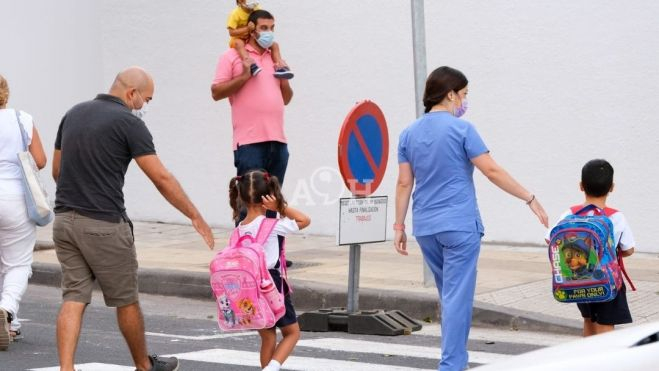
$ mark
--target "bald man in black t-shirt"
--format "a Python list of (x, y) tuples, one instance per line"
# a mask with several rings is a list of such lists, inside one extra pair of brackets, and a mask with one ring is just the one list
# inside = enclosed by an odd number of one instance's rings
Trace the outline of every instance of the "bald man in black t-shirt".
[(108, 94), (100, 94), (93, 100), (77, 104), (65, 114), (58, 129), (53, 160), (53, 176), (57, 185), (53, 234), (58, 259), (62, 269), (62, 288), (63, 302), (57, 321), (57, 338), (61, 370), (73, 370), (75, 354), (85, 307), (91, 300), (92, 287), (94, 280), (99, 282), (107, 306), (116, 307), (118, 324), (131, 352), (136, 368), (142, 370), (178, 370), (178, 360), (148, 355), (145, 338), (143, 318), (138, 300), (137, 275), (137, 264), (131, 220), (126, 215), (123, 192), (125, 176), (129, 164), (133, 159), (168, 201), (191, 220), (193, 226), (212, 250), (214, 244), (213, 235), (209, 227), (174, 177), (161, 163), (156, 153), (151, 134), (142, 119), (154, 91), (153, 78), (141, 68), (131, 67), (118, 74)]

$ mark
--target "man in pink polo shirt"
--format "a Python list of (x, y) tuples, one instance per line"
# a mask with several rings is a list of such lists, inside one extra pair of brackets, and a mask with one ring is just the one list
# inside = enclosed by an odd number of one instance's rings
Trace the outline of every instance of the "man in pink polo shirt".
[[(246, 48), (250, 58), (242, 60), (234, 48), (229, 49), (220, 57), (211, 89), (213, 99), (217, 101), (228, 97), (231, 105), (233, 130), (234, 163), (237, 169), (237, 175), (241, 175), (252, 169), (263, 169), (275, 176), (283, 183), (289, 156), (283, 122), (284, 108), (292, 99), (293, 93), (288, 80), (274, 77), (275, 68), (272, 60), (270, 48), (274, 40), (274, 17), (266, 10), (256, 10), (250, 14), (249, 21), (255, 25), (255, 29), (251, 32)], [(252, 77), (249, 66), (255, 62), (262, 68), (262, 72)]]
[[(248, 21), (256, 25), (245, 48), (251, 57), (243, 61), (235, 48), (229, 49), (220, 57), (211, 89), (213, 99), (217, 101), (229, 97), (232, 114), (234, 163), (237, 169), (237, 175), (242, 175), (251, 169), (262, 169), (277, 177), (282, 186), (286, 170), (289, 156), (283, 122), (284, 108), (292, 99), (293, 92), (287, 79), (279, 79), (274, 76), (275, 69), (270, 49), (274, 40), (274, 16), (265, 10), (256, 10), (250, 14)], [(256, 62), (261, 68), (261, 72), (254, 76), (251, 75), (250, 66)], [(276, 217), (277, 212), (267, 211), (266, 217)], [(279, 236), (280, 247), (283, 242), (283, 237)], [(287, 267), (292, 264), (292, 260), (287, 260)], [(242, 211), (241, 220), (247, 214)]]

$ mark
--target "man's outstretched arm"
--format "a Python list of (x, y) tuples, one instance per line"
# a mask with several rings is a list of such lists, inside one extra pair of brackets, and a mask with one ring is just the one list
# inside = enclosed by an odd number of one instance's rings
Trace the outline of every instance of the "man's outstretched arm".
[(155, 154), (138, 156), (135, 160), (138, 165), (168, 202), (192, 221), (192, 225), (203, 238), (211, 250), (214, 246), (214, 238), (211, 229), (188, 197), (175, 177), (167, 170), (159, 159)]

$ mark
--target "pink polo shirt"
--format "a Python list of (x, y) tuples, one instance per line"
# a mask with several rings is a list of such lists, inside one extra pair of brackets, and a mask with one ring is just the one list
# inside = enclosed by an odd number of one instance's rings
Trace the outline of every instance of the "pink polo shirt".
[[(284, 103), (280, 87), (280, 80), (274, 77), (274, 64), (272, 60), (270, 51), (266, 50), (263, 54), (259, 54), (251, 45), (246, 45), (246, 49), (250, 54), (251, 58), (261, 67), (262, 71), (248, 80), (238, 91), (228, 98), (231, 105), (233, 132), (233, 149), (236, 150), (239, 145), (249, 144), (270, 141), (287, 142), (284, 132), (283, 118), (284, 114)], [(243, 73), (243, 64), (237, 51), (231, 48), (220, 57), (217, 66), (213, 84), (229, 81)]]

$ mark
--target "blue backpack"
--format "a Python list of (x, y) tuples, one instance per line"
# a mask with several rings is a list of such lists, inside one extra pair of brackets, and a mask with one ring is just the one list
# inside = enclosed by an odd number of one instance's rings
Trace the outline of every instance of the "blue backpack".
[[(622, 275), (627, 273), (621, 269), (622, 259), (618, 257), (614, 241), (613, 225), (609, 217), (618, 211), (610, 208), (601, 209), (593, 205), (584, 206), (580, 205), (571, 208), (572, 214), (567, 216), (550, 231), (549, 258), (552, 269), (552, 290), (554, 298), (559, 302), (568, 303), (585, 303), (606, 302), (614, 299), (622, 287)], [(594, 215), (586, 215), (592, 210)]]

